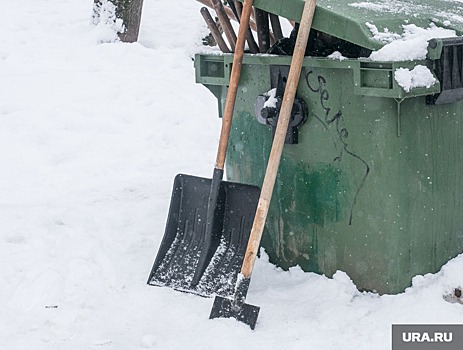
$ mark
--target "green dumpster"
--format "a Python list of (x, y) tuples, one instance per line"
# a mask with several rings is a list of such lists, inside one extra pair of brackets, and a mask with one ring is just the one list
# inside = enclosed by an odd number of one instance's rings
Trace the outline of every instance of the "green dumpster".
[[(453, 29), (459, 36), (463, 30), (463, 11), (452, 2), (442, 0), (392, 1), (319, 0), (313, 23), (313, 33), (326, 34), (343, 42), (351, 58), (335, 59), (309, 54), (305, 59), (297, 93), (298, 103), (293, 110), (299, 123), (289, 129), (262, 243), (272, 262), (285, 269), (298, 264), (304, 270), (332, 276), (338, 269), (347, 272), (359, 289), (393, 294), (401, 292), (410, 285), (413, 275), (437, 272), (443, 264), (463, 251), (463, 78), (463, 41), (460, 37), (431, 39), (424, 58), (411, 61), (376, 61), (368, 58), (371, 52), (381, 49), (388, 41), (378, 39), (378, 33), (401, 35), (406, 24), (428, 29), (433, 26)], [(257, 185), (262, 184), (272, 140), (272, 124), (263, 125), (262, 119), (273, 111), (261, 112), (276, 89), (280, 89), (292, 57), (281, 55), (247, 55), (244, 60), (227, 159), (226, 176), (232, 181)], [(232, 55), (198, 54), (195, 58), (196, 79), (217, 97), (220, 115), (224, 105), (232, 60)], [(298, 22), (304, 0), (255, 0), (255, 6), (272, 13)], [(417, 66), (427, 67), (437, 80), (432, 86), (405, 88), (398, 84), (395, 73), (404, 68), (410, 71)]]

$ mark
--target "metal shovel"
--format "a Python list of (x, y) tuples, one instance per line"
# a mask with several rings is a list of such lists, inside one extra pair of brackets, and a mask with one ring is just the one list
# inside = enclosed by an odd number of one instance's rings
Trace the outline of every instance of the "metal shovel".
[(234, 318), (248, 325), (254, 330), (260, 308), (256, 306), (244, 303), (250, 283), (252, 272), (259, 247), (268, 211), (284, 144), (296, 92), (300, 77), (304, 57), (308, 39), (316, 4), (316, 0), (306, 0), (305, 3), (289, 73), (280, 113), (267, 168), (257, 209), (244, 259), (241, 270), (238, 276), (233, 300), (228, 299), (218, 296), (216, 297), (211, 311), (210, 318)]
[(260, 192), (259, 187), (223, 181), (224, 166), (234, 107), (239, 81), (246, 37), (253, 1), (245, 0), (234, 56), (230, 81), (223, 118), (217, 157), (212, 179), (180, 174), (176, 176), (164, 236), (148, 280), (148, 284), (168, 287), (205, 296), (216, 295), (229, 296), (233, 295), (237, 272), (242, 264)]

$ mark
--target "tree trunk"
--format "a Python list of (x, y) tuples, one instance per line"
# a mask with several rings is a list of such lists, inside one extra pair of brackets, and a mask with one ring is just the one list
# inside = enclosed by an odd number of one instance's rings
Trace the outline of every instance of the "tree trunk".
[[(141, 17), (143, 4), (143, 0), (108, 0), (115, 5), (116, 9), (116, 16), (123, 20), (124, 32), (118, 34), (121, 41), (126, 42), (136, 42), (138, 39)], [(101, 0), (94, 0), (94, 4), (101, 4)]]

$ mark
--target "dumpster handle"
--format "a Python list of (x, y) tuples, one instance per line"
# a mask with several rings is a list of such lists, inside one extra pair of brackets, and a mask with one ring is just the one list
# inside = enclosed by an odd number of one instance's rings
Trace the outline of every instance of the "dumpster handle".
[(395, 100), (397, 103), (397, 136), (400, 137), (401, 135), (401, 103), (406, 99), (404, 98), (400, 99), (395, 99)]

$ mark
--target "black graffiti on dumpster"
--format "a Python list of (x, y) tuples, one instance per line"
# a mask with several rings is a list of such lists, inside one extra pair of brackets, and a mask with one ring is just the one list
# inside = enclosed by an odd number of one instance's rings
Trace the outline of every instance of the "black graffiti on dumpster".
[(311, 80), (314, 75), (314, 71), (310, 70), (305, 77), (306, 83), (308, 87), (313, 93), (318, 93), (320, 102), (324, 114), (323, 118), (313, 113), (313, 116), (321, 122), (327, 131), (329, 126), (334, 125), (336, 130), (337, 140), (333, 142), (335, 149), (338, 149), (337, 145), (337, 141), (340, 141), (341, 147), (339, 155), (334, 158), (334, 161), (342, 161), (343, 155), (346, 154), (361, 162), (365, 169), (365, 173), (360, 184), (357, 189), (352, 203), (349, 218), (349, 225), (352, 225), (353, 214), (357, 201), (359, 195), (365, 183), (370, 171), (370, 168), (367, 162), (358, 155), (352, 152), (349, 148), (348, 140), (349, 132), (345, 127), (342, 127), (344, 117), (341, 110), (334, 113), (328, 105), (330, 94), (326, 87), (327, 79), (321, 75), (316, 76), (316, 85), (314, 88), (313, 82), (311, 85)]

